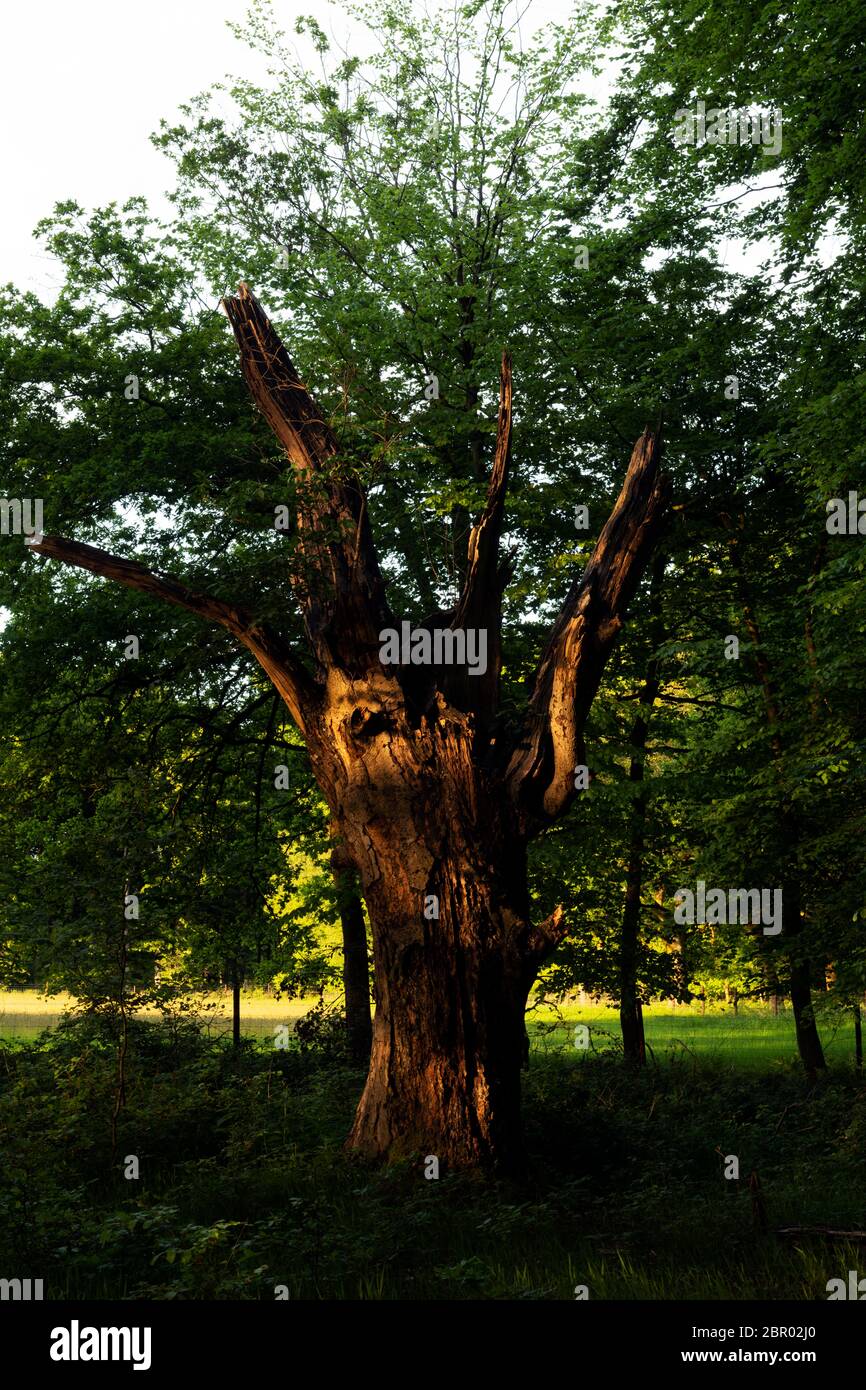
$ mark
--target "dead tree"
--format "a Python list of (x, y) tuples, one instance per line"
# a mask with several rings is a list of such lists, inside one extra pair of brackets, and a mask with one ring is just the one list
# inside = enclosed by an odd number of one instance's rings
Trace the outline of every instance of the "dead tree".
[(381, 632), (400, 626), (389, 608), (362, 487), (340, 464), (338, 441), (254, 296), (244, 287), (225, 301), (249, 390), (289, 458), (297, 481), (297, 540), (303, 560), (294, 581), (309, 646), (306, 660), (244, 610), (90, 546), (46, 535), (31, 549), (178, 605), (227, 628), (256, 658), (286, 703), (308, 749), (312, 769), (330, 809), (334, 830), (361, 883), (372, 927), (377, 999), (369, 1074), (348, 1141), (349, 1148), (377, 1159), (421, 1151), (453, 1165), (520, 1166), (522, 1155), (519, 1090), (526, 997), (541, 965), (565, 931), (561, 910), (539, 924), (531, 921), (526, 871), (526, 843), (565, 811), (575, 796), (575, 768), (584, 763), (583, 728), (607, 660), (663, 522), (670, 490), (659, 470), (659, 433), (646, 430), (634, 447), (622, 489), (585, 570), (572, 585), (541, 656), (520, 730), (508, 736), (495, 722), (501, 668), (501, 600), (507, 572), (499, 557), (511, 449), (512, 383), (509, 357), (502, 361), (497, 436), (486, 507), (470, 533), (465, 581), (454, 609), (437, 620), (444, 630), (487, 630), (487, 670), (478, 676), (457, 665), (425, 670), (381, 661)]

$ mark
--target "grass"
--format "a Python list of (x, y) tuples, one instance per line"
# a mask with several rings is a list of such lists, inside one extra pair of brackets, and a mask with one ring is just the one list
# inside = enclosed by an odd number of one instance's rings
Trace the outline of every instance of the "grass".
[[(700, 1005), (672, 1005), (666, 1002), (644, 1007), (644, 1030), (651, 1061), (666, 1062), (676, 1055), (690, 1056), (721, 1066), (758, 1072), (798, 1062), (791, 1007), (783, 1007), (776, 1016), (768, 1005), (740, 1005), (737, 1013), (723, 1005), (709, 1006), (704, 1014)], [(620, 1050), (621, 1039), (618, 1009), (609, 1005), (566, 1006), (558, 1019), (551, 1011), (528, 1014), (527, 1025), (533, 1048), (546, 1054), (574, 1055), (582, 1061), (591, 1055)], [(854, 1025), (836, 1015), (818, 1021), (827, 1061), (840, 1065), (854, 1061)], [(581, 1053), (575, 1047), (575, 1028), (579, 1023), (589, 1027), (589, 1048)]]
[[(699, 1004), (674, 1006), (665, 1001), (644, 1008), (645, 1035), (651, 1061), (668, 1062), (676, 1055), (692, 1056), (721, 1066), (758, 1072), (797, 1062), (792, 1013), (785, 1005), (776, 1016), (768, 1005), (741, 1005), (736, 1013), (725, 1005), (710, 1005), (704, 1014)], [(620, 1049), (620, 1028), (617, 1008), (604, 1004), (584, 1005), (568, 1004), (559, 1012), (549, 1008), (530, 1011), (527, 1024), (532, 1051), (580, 1060)], [(64, 1011), (75, 1003), (69, 995), (42, 996), (35, 990), (0, 991), (0, 1039), (33, 1040), (43, 1029), (56, 1027)], [(241, 1034), (262, 1041), (272, 1037), (278, 1024), (294, 1025), (316, 1002), (312, 999), (276, 1000), (259, 992), (243, 992), (241, 1004)], [(203, 1019), (208, 1037), (231, 1035), (231, 995), (218, 991), (199, 995), (189, 1001)], [(827, 1060), (839, 1066), (853, 1061), (853, 1027), (836, 1017), (822, 1021), (820, 1029)], [(575, 1028), (579, 1023), (589, 1027), (589, 1048), (583, 1053), (575, 1049)], [(145, 1011), (143, 1017), (157, 1018), (155, 1011)]]
[[(75, 1002), (71, 996), (63, 993), (46, 997), (31, 989), (0, 991), (0, 1039), (32, 1040), (47, 1028), (55, 1028), (64, 1014)], [(315, 999), (286, 999), (278, 1001), (261, 993), (245, 992), (242, 996), (242, 1032), (245, 1036), (261, 1039), (271, 1037), (278, 1025), (287, 1024), (291, 1026), (313, 1006)], [(231, 992), (216, 991), (197, 995), (188, 1001), (202, 1018), (206, 1033), (213, 1038), (231, 1034)], [(143, 1010), (141, 1017), (155, 1019), (159, 1014), (154, 1010)]]

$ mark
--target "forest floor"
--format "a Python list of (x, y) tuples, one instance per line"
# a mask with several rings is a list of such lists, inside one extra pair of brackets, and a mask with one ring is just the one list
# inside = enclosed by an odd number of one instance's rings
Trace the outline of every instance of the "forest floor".
[[(293, 1299), (574, 1299), (584, 1287), (590, 1299), (827, 1299), (827, 1282), (863, 1265), (866, 1222), (866, 1083), (841, 1054), (820, 1083), (811, 1086), (789, 1056), (789, 1038), (765, 1067), (741, 1066), (683, 1045), (683, 1015), (677, 1015), (677, 1036), (659, 1032), (646, 1068), (636, 1075), (613, 1051), (575, 1050), (572, 1017), (537, 1035), (523, 1087), (529, 1172), (523, 1184), (443, 1171), (438, 1181), (426, 1180), (423, 1154), (383, 1170), (347, 1158), (342, 1146), (365, 1077), (346, 1062), (337, 1032), (283, 1051), (248, 1038), (238, 1050), (182, 1019), (166, 1025), (132, 1021), (126, 1067), (126, 1097), (112, 1144), (111, 1119), (117, 1092), (117, 1049), (109, 1021), (92, 1018), (0, 1045), (0, 1270), (44, 1278), (47, 1298), (274, 1299), (282, 1289)], [(713, 1015), (706, 1014), (702, 1036), (713, 1033)]]

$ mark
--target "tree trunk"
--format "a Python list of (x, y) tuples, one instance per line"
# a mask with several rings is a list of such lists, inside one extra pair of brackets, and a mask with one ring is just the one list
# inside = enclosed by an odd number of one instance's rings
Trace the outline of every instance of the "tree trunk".
[(813, 1078), (818, 1072), (826, 1069), (826, 1062), (813, 1014), (808, 962), (804, 964), (791, 965), (790, 993), (794, 1015), (797, 1044), (801, 1058), (808, 1075)]
[(351, 872), (351, 863), (340, 847), (335, 845), (331, 853), (331, 868), (338, 894), (343, 946), (343, 975), (347, 1038), (350, 1057), (357, 1065), (367, 1065), (370, 1059), (372, 1043), (372, 1021), (370, 999), (370, 978), (366, 926), (362, 902), (354, 888)]
[(650, 598), (652, 651), (639, 697), (639, 711), (631, 731), (632, 750), (629, 773), (630, 783), (639, 788), (634, 797), (630, 822), (630, 838), (620, 956), (620, 1019), (625, 1061), (641, 1067), (646, 1060), (642, 1010), (637, 983), (640, 934), (647, 795), (644, 784), (646, 749), (650, 719), (660, 684), (656, 651), (662, 640), (660, 617), (660, 589), (664, 568), (663, 556), (657, 555), (653, 560)]
[[(373, 757), (379, 762), (378, 795), (346, 746), (341, 757), (351, 776), (335, 814), (341, 836), (359, 870), (372, 925), (377, 996), (369, 1074), (347, 1146), (370, 1157), (436, 1156), (443, 1166), (489, 1165), (504, 1171), (520, 1171), (524, 1160), (520, 1120), (520, 1077), (525, 1045), (524, 1015), (528, 991), (538, 968), (528, 916), (525, 851), (508, 804), (492, 801), (471, 758), (472, 722), (458, 717), (438, 722), (433, 735), (414, 737), (408, 748), (393, 726)], [(382, 759), (392, 760), (392, 776), (382, 777)], [(434, 769), (438, 772), (435, 793), (425, 785)]]
[(440, 886), (450, 879), (449, 891), (461, 918), (471, 896), (473, 917), (459, 921), (451, 910), (420, 929), (407, 918), (402, 925), (400, 945), (391, 935), (380, 934), (376, 962), (378, 990), (370, 1071), (348, 1142), (350, 1148), (371, 1157), (436, 1156), (443, 1166), (491, 1165), (502, 1171), (520, 1172), (524, 1160), (520, 1116), (520, 1078), (525, 1045), (524, 1016), (528, 985), (518, 956), (507, 961), (493, 947), (510, 929), (487, 895), (477, 888), (468, 896), (456, 866), (437, 865)]
[(232, 1038), (234, 1047), (239, 1048), (241, 1039), (240, 1012), (241, 986), (238, 968), (235, 963), (232, 979)]
[[(645, 798), (639, 795), (636, 799), (632, 815), (631, 838), (623, 919), (619, 970), (620, 982), (620, 1018), (624, 1058), (630, 1064), (639, 1066), (645, 1064), (645, 1053), (641, 1013), (637, 985), (637, 965), (639, 944), (645, 805)], [(635, 764), (634, 758), (632, 764), (633, 781)]]
[(790, 974), (790, 991), (798, 1049), (808, 1076), (814, 1079), (819, 1071), (826, 1071), (826, 1063), (813, 1013), (810, 961), (797, 954), (797, 941), (802, 929), (802, 919), (798, 881), (792, 879), (783, 887), (783, 933), (792, 942)]
[(341, 911), (341, 921), (344, 957), (343, 972), (347, 1034), (350, 1056), (353, 1062), (363, 1066), (369, 1063), (372, 1044), (372, 1026), (369, 967), (366, 926), (362, 902), (354, 893)]

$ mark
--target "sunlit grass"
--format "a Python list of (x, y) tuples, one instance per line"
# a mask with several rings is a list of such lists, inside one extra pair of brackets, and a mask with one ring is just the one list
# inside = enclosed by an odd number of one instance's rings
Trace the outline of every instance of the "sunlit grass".
[[(73, 1007), (75, 1002), (71, 995), (61, 993), (45, 997), (35, 990), (0, 991), (0, 1038), (34, 1038), (44, 1029), (56, 1026), (65, 1011)], [(282, 999), (278, 1001), (259, 992), (244, 992), (241, 998), (241, 1025), (243, 1035), (253, 1037), (270, 1036), (278, 1025), (286, 1024), (290, 1027), (314, 1005), (315, 999)], [(232, 1016), (231, 992), (216, 991), (191, 997), (187, 1001), (202, 1018), (212, 1037), (231, 1032)], [(140, 1017), (159, 1017), (157, 1010), (141, 1010)]]
[[(729, 1006), (715, 1005), (702, 1012), (700, 1004), (673, 1006), (666, 1000), (644, 1008), (645, 1034), (651, 1061), (664, 1062), (676, 1056), (747, 1069), (767, 1069), (777, 1065), (797, 1064), (797, 1053), (791, 1007), (783, 1005), (775, 1016), (769, 1005), (740, 1005), (736, 1014)], [(621, 1042), (618, 1009), (612, 1004), (566, 1004), (558, 1013), (551, 1009), (532, 1009), (526, 1019), (532, 1050), (582, 1060), (591, 1054), (619, 1049)], [(0, 992), (0, 1038), (28, 1039), (55, 1025), (74, 1002), (70, 995), (60, 994), (47, 997), (29, 989)], [(281, 1023), (290, 1027), (316, 1004), (315, 998), (277, 1000), (261, 992), (245, 991), (241, 997), (241, 1032), (246, 1037), (269, 1038)], [(203, 1020), (211, 1037), (231, 1033), (231, 994), (226, 990), (192, 996), (186, 1001)], [(827, 1058), (838, 1063), (853, 1062), (853, 1025), (837, 1017), (818, 1021)], [(590, 1030), (588, 1051), (575, 1049), (574, 1033), (577, 1024), (585, 1024)], [(144, 1010), (141, 1017), (158, 1017), (155, 1010)]]
[[(736, 1014), (730, 1006), (714, 1005), (703, 1012), (699, 1004), (674, 1006), (668, 1000), (644, 1007), (644, 1029), (650, 1060), (661, 1062), (678, 1055), (741, 1068), (768, 1068), (776, 1064), (797, 1063), (797, 1051), (791, 1006), (783, 1005), (776, 1016), (769, 1005), (740, 1005)], [(526, 1021), (533, 1048), (550, 1053), (570, 1054), (580, 1061), (593, 1053), (620, 1049), (621, 1039), (618, 1008), (607, 1004), (565, 1005), (559, 1015), (551, 1009), (531, 1011)], [(854, 1060), (853, 1024), (837, 1017), (818, 1020), (822, 1041), (827, 1058), (840, 1063)], [(589, 1047), (584, 1052), (575, 1048), (575, 1028), (579, 1023), (589, 1027)]]

